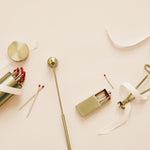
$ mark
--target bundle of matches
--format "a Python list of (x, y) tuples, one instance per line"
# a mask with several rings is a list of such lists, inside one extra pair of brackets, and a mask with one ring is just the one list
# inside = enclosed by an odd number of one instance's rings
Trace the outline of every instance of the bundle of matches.
[(21, 110), (23, 108), (33, 99), (33, 101), (30, 108), (28, 113), (26, 117), (28, 118), (31, 113), (32, 110), (36, 100), (39, 93), (45, 86), (43, 84), (42, 87), (39, 83), (37, 92), (26, 101), (25, 104), (24, 104), (18, 109)]
[(17, 82), (22, 84), (24, 82), (25, 78), (25, 72), (21, 66), (20, 70), (19, 68), (17, 68), (13, 71), (12, 75)]
[(13, 73), (9, 72), (3, 76), (0, 80), (0, 105), (7, 101), (9, 98), (15, 94), (20, 95), (19, 92), (22, 87), (22, 85), (25, 79), (25, 72), (22, 67), (21, 68), (17, 68), (12, 72)]

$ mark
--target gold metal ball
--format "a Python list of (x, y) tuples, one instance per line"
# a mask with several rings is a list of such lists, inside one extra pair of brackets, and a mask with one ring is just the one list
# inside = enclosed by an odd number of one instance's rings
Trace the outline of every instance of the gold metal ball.
[(51, 68), (55, 68), (57, 65), (57, 59), (54, 57), (50, 57), (47, 62), (48, 64)]
[(11, 43), (8, 47), (8, 54), (9, 58), (13, 60), (14, 61), (22, 61), (26, 59), (28, 57), (29, 53), (29, 49), (27, 45), (28, 44), (22, 43), (24, 42), (15, 41)]

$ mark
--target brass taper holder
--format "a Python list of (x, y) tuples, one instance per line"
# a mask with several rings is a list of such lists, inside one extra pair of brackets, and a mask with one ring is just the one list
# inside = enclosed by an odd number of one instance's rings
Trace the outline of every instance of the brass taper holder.
[[(118, 102), (119, 106), (123, 109), (125, 109), (125, 105), (129, 102), (133, 101), (135, 98), (134, 97), (130, 99), (130, 98), (132, 95), (132, 93), (130, 93), (124, 101), (120, 101)], [(146, 64), (145, 63), (144, 68), (147, 72), (148, 73), (141, 81), (136, 87), (137, 90), (143, 82), (147, 79), (150, 74), (150, 71), (147, 69), (150, 68), (150, 65)], [(150, 89), (148, 89), (146, 90), (139, 94), (141, 94), (141, 95), (149, 91), (150, 91)]]

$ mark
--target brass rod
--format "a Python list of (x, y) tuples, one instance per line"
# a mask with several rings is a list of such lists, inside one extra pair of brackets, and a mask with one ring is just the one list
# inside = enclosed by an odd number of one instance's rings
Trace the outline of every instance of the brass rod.
[(64, 112), (63, 114), (63, 109), (60, 95), (58, 84), (56, 74), (55, 72), (55, 68), (52, 68), (53, 70), (54, 75), (55, 79), (56, 87), (59, 101), (61, 112), (61, 116), (63, 124), (65, 135), (67, 144), (68, 150), (71, 150), (71, 148), (69, 136), (67, 127)]
[(56, 75), (55, 70), (55, 68), (52, 68), (53, 70), (55, 80), (57, 92), (60, 106), (61, 112), (63, 115), (63, 109), (61, 100), (60, 95), (58, 84)]
[[(142, 95), (150, 91), (150, 88), (140, 93)], [(134, 97), (128, 100), (130, 102), (134, 100), (136, 98)]]
[[(137, 90), (143, 82), (148, 78), (149, 74), (147, 74), (136, 87)], [(132, 95), (132, 93), (130, 93), (124, 101), (125, 104), (127, 102), (125, 101), (129, 101), (128, 100)]]

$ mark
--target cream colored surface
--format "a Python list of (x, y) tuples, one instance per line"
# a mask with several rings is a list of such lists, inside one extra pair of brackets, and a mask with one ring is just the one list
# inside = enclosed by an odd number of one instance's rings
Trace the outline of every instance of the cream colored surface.
[[(135, 86), (145, 75), (144, 66), (145, 62), (150, 64), (150, 40), (147, 40), (137, 46), (126, 49), (115, 48), (108, 38), (105, 32), (105, 25), (107, 25), (121, 38), (125, 40), (135, 39), (146, 33), (150, 33), (150, 0), (144, 0), (78, 0), (74, 1), (66, 0), (28, 0), (24, 1), (16, 0), (11, 1), (7, 0), (4, 1), (0, 0), (0, 16), (1, 20), (0, 31), (0, 60), (9, 59), (7, 55), (7, 48), (10, 43), (15, 40), (22, 41), (30, 45), (35, 38), (39, 43), (39, 48), (29, 54), (27, 61), (19, 63), (14, 63), (1, 71), (0, 76), (17, 66), (23, 66), (27, 73), (23, 96), (15, 96), (0, 108), (0, 133), (1, 149), (6, 150), (60, 150), (67, 150), (61, 119), (53, 73), (47, 64), (47, 59), (51, 56), (56, 57), (59, 61), (56, 71), (65, 114), (71, 142), (72, 150), (111, 150), (109, 149), (118, 150), (149, 150), (150, 146), (149, 142), (150, 136), (150, 101), (141, 104), (134, 102), (132, 103), (133, 107), (130, 119), (125, 125), (117, 129), (110, 134), (105, 136), (100, 136), (96, 135), (96, 131), (104, 126), (111, 121), (115, 112), (116, 102), (121, 99), (118, 90), (119, 85), (125, 81), (129, 82)], [(75, 109), (74, 105), (104, 88), (111, 89), (103, 76), (104, 72), (112, 82), (115, 88), (112, 92), (112, 101), (86, 118), (81, 118)], [(30, 117), (26, 120), (26, 114), (30, 106), (18, 113), (18, 108), (36, 91), (39, 83), (45, 84), (45, 88), (39, 95)], [(150, 85), (150, 78), (140, 89), (141, 91)]]

